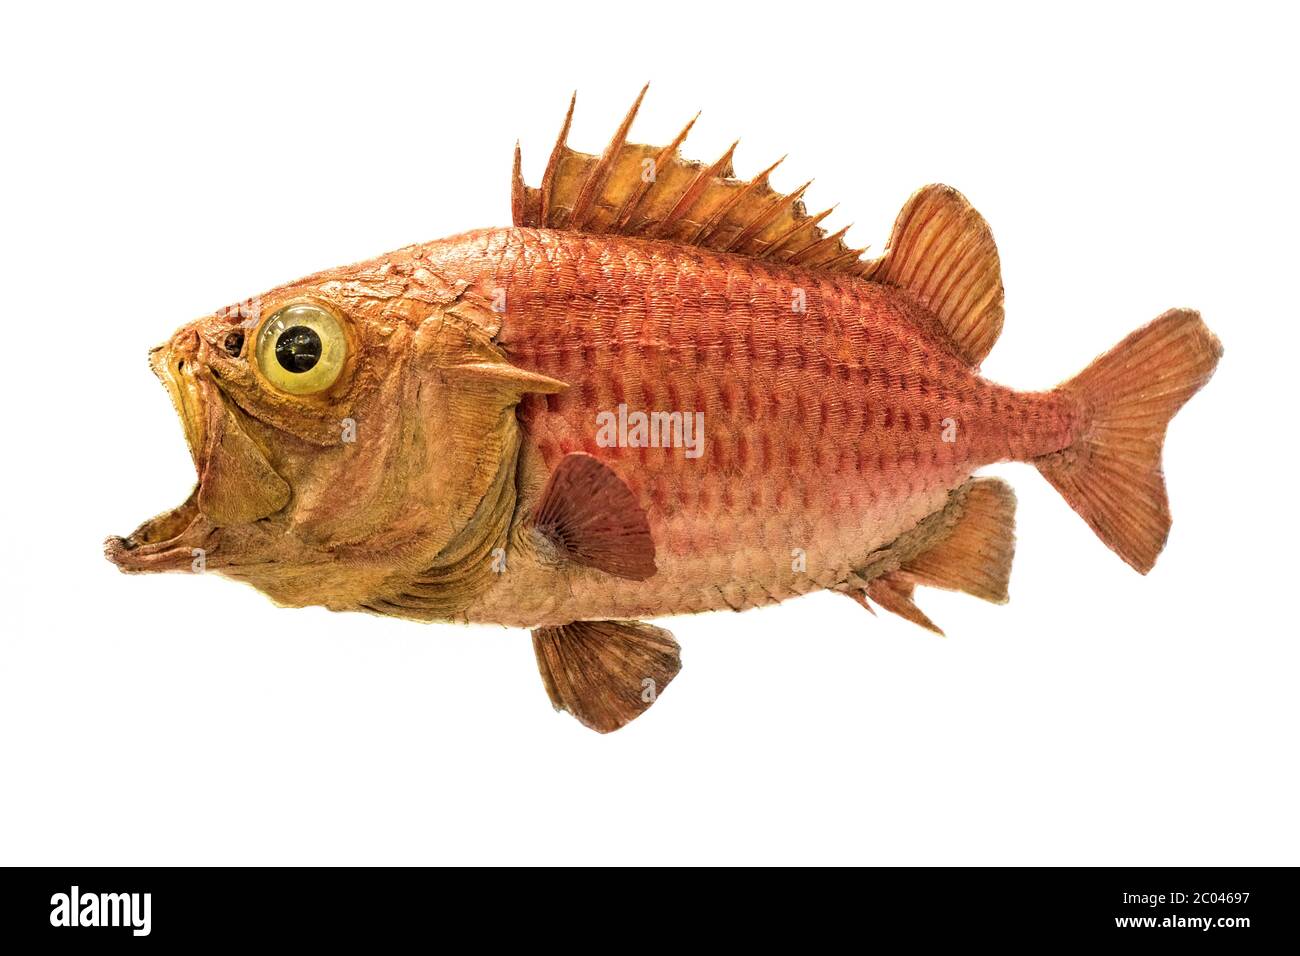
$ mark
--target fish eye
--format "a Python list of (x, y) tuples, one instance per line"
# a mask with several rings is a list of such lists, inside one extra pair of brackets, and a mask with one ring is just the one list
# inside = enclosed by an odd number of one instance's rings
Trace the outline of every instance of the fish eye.
[(320, 337), (313, 329), (305, 326), (294, 326), (279, 333), (275, 343), (275, 355), (281, 367), (290, 372), (299, 373), (310, 371), (320, 360), (322, 348)]
[(348, 341), (340, 320), (328, 309), (311, 302), (287, 304), (266, 319), (258, 333), (255, 351), (256, 362), (263, 376), (278, 389), (293, 394), (309, 394), (322, 391), (334, 383), (341, 371), (347, 354)]

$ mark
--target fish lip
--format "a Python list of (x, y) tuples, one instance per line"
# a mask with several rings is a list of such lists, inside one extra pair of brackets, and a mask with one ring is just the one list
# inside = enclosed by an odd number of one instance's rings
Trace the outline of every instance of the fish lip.
[(149, 352), (150, 367), (164, 385), (181, 424), (197, 476), (196, 484), (183, 504), (144, 522), (128, 536), (111, 535), (104, 542), (105, 557), (122, 571), (130, 573), (204, 569), (223, 536), (222, 528), (246, 524), (246, 519), (218, 507), (208, 498), (222, 479), (219, 473), (214, 480), (212, 467), (217, 454), (234, 455), (226, 445), (242, 439), (249, 454), (262, 455), (259, 461), (276, 479), (289, 488), (235, 421), (241, 413), (208, 363), (203, 339), (191, 326)]
[(144, 522), (128, 536), (109, 536), (104, 543), (105, 557), (125, 573), (144, 573), (191, 569), (198, 550), (205, 556), (210, 553), (214, 528), (198, 509), (198, 484), (185, 501), (179, 506)]
[(180, 420), (197, 476), (193, 490), (182, 504), (142, 523), (127, 536), (112, 535), (104, 540), (104, 556), (124, 573), (142, 573), (189, 569), (195, 557), (194, 549), (206, 547), (215, 528), (200, 511), (198, 503), (207, 433), (203, 386), (195, 374), (198, 342), (197, 335), (181, 333), (171, 341), (150, 351), (149, 366), (165, 387)]
[[(201, 476), (207, 437), (204, 388), (196, 374), (198, 342), (197, 334), (191, 333), (192, 338), (179, 345), (176, 341), (150, 351), (150, 367), (165, 387), (175, 410), (181, 421), (184, 434), (197, 473)], [(190, 369), (187, 373), (184, 368), (188, 361)]]

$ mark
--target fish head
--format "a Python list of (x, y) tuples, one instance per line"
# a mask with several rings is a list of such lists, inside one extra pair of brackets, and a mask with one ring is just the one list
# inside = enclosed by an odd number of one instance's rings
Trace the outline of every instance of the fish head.
[(520, 442), (515, 406), (526, 391), (558, 391), (563, 384), (513, 367), (492, 341), (501, 324), (489, 295), (433, 266), (424, 247), (410, 247), (372, 261), (308, 277), (190, 322), (150, 353), (150, 365), (165, 386), (179, 415), (198, 478), (186, 502), (105, 543), (106, 556), (125, 572), (209, 570), (246, 581), (284, 605), (376, 610), (415, 588), (427, 617), (448, 617), (482, 588), (489, 551), (503, 544), (515, 506), (515, 468)]

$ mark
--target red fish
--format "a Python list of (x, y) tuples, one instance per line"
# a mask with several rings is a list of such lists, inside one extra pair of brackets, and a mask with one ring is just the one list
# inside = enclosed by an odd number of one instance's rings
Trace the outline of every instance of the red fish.
[(802, 192), (774, 193), (766, 171), (748, 182), (734, 179), (730, 151), (711, 166), (683, 161), (677, 151), (691, 125), (664, 148), (627, 142), (640, 97), (600, 157), (566, 147), (572, 106), (538, 189), (524, 186), (516, 149), (512, 225), (408, 247), (373, 260), (311, 276), (188, 324), (152, 356), (183, 420), (200, 479), (187, 503), (106, 544), (108, 556), (126, 571), (210, 569), (253, 584), (283, 604), (529, 628), (550, 700), (602, 733), (618, 728), (648, 708), (681, 667), (676, 641), (642, 619), (687, 612), (754, 607), (829, 589), (938, 630), (912, 600), (918, 584), (1005, 602), (1014, 541), (1014, 494), (1002, 480), (971, 477), (984, 464), (1031, 461), (1114, 552), (1143, 574), (1153, 566), (1170, 528), (1160, 455), (1168, 420), (1211, 377), (1222, 348), (1195, 312), (1173, 309), (1141, 328), (1052, 392), (1015, 392), (978, 374), (1004, 322), (999, 257), (987, 224), (958, 192), (942, 185), (922, 188), (903, 207), (883, 256), (867, 259), (804, 210)]

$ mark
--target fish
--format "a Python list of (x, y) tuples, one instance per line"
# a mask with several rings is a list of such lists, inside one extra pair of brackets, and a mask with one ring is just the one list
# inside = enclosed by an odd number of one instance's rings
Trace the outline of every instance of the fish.
[(124, 572), (211, 571), (256, 587), (279, 605), (527, 629), (550, 703), (604, 734), (645, 713), (681, 669), (681, 650), (671, 633), (646, 621), (675, 614), (755, 608), (826, 590), (942, 633), (914, 600), (917, 586), (943, 588), (1004, 604), (1015, 545), (1015, 494), (1005, 481), (975, 473), (1003, 461), (1030, 462), (1114, 553), (1145, 575), (1165, 545), (1172, 521), (1160, 462), (1168, 421), (1213, 374), (1223, 348), (1195, 310), (1175, 308), (1150, 321), (1054, 390), (1017, 392), (979, 374), (1004, 324), (1000, 259), (988, 225), (959, 191), (935, 183), (907, 199), (879, 256), (851, 246), (804, 205), (805, 186), (781, 193), (769, 183), (775, 164), (748, 180), (734, 174), (735, 143), (712, 164), (685, 159), (680, 149), (695, 120), (663, 147), (628, 140), (645, 88), (599, 155), (568, 146), (575, 94), (538, 186), (525, 185), (515, 143), (509, 227), (480, 229), (300, 278), (187, 323), (149, 356), (179, 415), (198, 479), (185, 503), (105, 542), (106, 556)]

